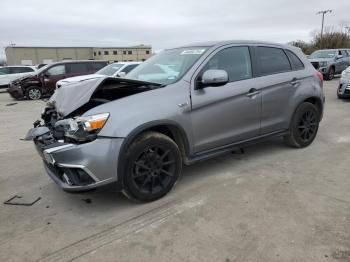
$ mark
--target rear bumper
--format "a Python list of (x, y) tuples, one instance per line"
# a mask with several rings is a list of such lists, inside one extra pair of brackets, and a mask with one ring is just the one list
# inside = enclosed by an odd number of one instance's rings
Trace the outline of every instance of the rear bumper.
[(24, 97), (24, 94), (22, 88), (19, 86), (13, 85), (9, 85), (7, 91), (10, 95), (12, 97), (16, 99), (19, 99)]
[(85, 191), (97, 188), (112, 183), (118, 182), (117, 169), (117, 162), (121, 145), (122, 145), (123, 139), (119, 138), (98, 138), (91, 142), (83, 144), (77, 144), (55, 143), (50, 146), (42, 146), (36, 142), (35, 144), (38, 151), (43, 160), (44, 165), (46, 172), (64, 191), (73, 192)]

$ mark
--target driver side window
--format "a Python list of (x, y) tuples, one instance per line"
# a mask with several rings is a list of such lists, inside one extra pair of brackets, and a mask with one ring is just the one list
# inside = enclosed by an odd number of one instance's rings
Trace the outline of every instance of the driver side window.
[(54, 66), (47, 70), (47, 75), (53, 76), (65, 74), (65, 65), (56, 65), (58, 66)]
[(225, 70), (228, 74), (229, 78), (229, 82), (237, 81), (252, 78), (252, 74), (251, 63), (250, 57), (249, 48), (245, 46), (241, 46), (237, 47), (231, 47), (224, 49), (220, 51), (211, 58), (202, 70), (203, 73), (208, 70), (213, 69)]

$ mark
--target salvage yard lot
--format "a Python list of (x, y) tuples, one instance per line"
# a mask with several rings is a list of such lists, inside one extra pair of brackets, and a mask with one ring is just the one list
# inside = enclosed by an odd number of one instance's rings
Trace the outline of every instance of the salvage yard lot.
[[(315, 141), (312, 145), (304, 149), (293, 149), (284, 145), (281, 139), (276, 139), (246, 148), (245, 154), (229, 154), (184, 168), (183, 177), (172, 192), (166, 197), (156, 202), (145, 204), (136, 204), (125, 199), (121, 194), (99, 191), (82, 194), (69, 194), (61, 191), (44, 172), (40, 159), (31, 143), (20, 140), (38, 117), (45, 103), (41, 101), (17, 101), (17, 105), (6, 93), (0, 93), (0, 201), (0, 261), (223, 261), (350, 261), (350, 102), (336, 99), (336, 89), (339, 79), (324, 83), (326, 98), (325, 114)], [(1, 204), (15, 195), (22, 195), (21, 201), (31, 201), (41, 196), (39, 201), (31, 206), (14, 206)]]

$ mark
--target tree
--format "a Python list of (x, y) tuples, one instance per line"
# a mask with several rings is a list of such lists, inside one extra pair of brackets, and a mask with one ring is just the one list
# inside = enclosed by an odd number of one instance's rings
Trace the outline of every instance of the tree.
[(326, 28), (324, 32), (321, 40), (321, 34), (319, 33), (314, 33), (313, 36), (313, 40), (309, 43), (299, 40), (292, 42), (292, 45), (296, 46), (302, 49), (302, 51), (306, 54), (310, 54), (314, 51), (320, 49), (321, 45), (321, 41), (322, 41), (322, 48), (325, 49), (349, 48), (350, 48), (350, 37), (348, 33), (345, 31), (343, 26), (338, 30), (333, 27), (329, 28)]

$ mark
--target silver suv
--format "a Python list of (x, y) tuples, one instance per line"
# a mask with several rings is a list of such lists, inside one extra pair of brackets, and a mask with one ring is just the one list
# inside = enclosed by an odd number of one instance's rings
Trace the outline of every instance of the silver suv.
[(350, 49), (328, 49), (326, 50), (318, 50), (312, 53), (308, 58), (311, 63), (315, 68), (317, 70), (323, 74), (326, 80), (332, 80), (335, 74), (339, 74), (349, 66), (350, 66)]
[(65, 86), (57, 90), (48, 103), (42, 115), (42, 119), (34, 123), (34, 128), (27, 133), (26, 140), (33, 140), (37, 149), (43, 160), (48, 175), (65, 191), (80, 191), (92, 189), (110, 184), (130, 198), (142, 201), (151, 201), (162, 197), (169, 192), (179, 178), (183, 164), (187, 165), (237, 149), (273, 136), (282, 136), (288, 144), (298, 148), (306, 147), (314, 141), (323, 112), (324, 98), (322, 87), (322, 74), (316, 71), (300, 50), (290, 46), (261, 42), (236, 41), (202, 43), (166, 50), (151, 58), (136, 68), (125, 78), (106, 78), (92, 79)]

